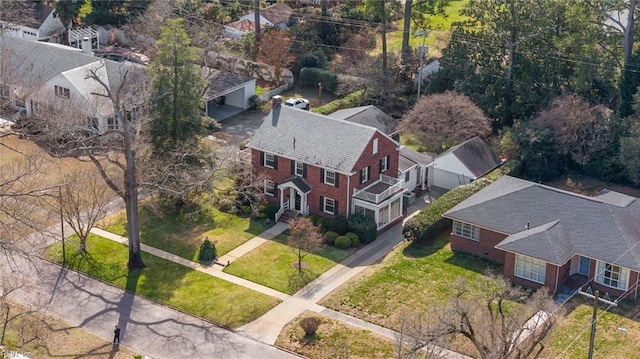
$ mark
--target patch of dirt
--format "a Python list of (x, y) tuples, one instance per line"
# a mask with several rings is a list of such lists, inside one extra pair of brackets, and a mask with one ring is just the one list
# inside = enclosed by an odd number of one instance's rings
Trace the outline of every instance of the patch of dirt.
[(294, 269), (305, 269), (309, 267), (309, 263), (303, 262), (299, 263), (296, 261), (297, 262), (292, 262), (291, 265)]
[(567, 174), (555, 180), (544, 183), (547, 185), (587, 196), (595, 196), (604, 189), (607, 189), (640, 198), (640, 188), (612, 183), (607, 182), (590, 177), (574, 174)]

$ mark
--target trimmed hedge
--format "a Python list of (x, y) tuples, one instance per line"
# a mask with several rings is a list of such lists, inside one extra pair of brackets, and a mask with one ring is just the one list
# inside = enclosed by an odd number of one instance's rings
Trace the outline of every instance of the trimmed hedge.
[(357, 239), (355, 240), (359, 240), (359, 235), (353, 232), (348, 232), (344, 235), (350, 238), (352, 240)]
[(335, 232), (331, 231), (328, 231), (324, 233), (323, 237), (323, 241), (328, 244), (334, 244), (335, 240), (339, 237), (339, 234)]
[(364, 99), (364, 90), (360, 90), (351, 93), (339, 99), (330, 102), (322, 106), (314, 108), (310, 111), (320, 114), (327, 115), (336, 111), (343, 109), (355, 107), (363, 105)]
[(344, 215), (336, 215), (326, 222), (325, 223), (326, 227), (328, 231), (332, 231), (337, 233), (340, 235), (344, 235), (347, 231), (347, 221)]
[(353, 248), (360, 246), (360, 241), (356, 236), (355, 238), (351, 238), (351, 247), (355, 247)]
[(340, 236), (337, 238), (336, 239), (334, 244), (337, 248), (342, 249), (346, 249), (350, 247), (351, 247), (352, 243), (351, 239), (348, 237), (344, 236)]
[(375, 222), (371, 219), (359, 214), (355, 214), (350, 216), (347, 220), (347, 231), (357, 234), (361, 243), (366, 244), (373, 242), (377, 236), (377, 227)]
[(439, 233), (445, 228), (451, 225), (451, 221), (442, 217), (444, 213), (483, 188), (493, 181), (482, 178), (466, 185), (459, 186), (447, 192), (423, 209), (416, 215), (407, 221), (403, 228), (403, 234), (405, 239), (420, 242), (427, 241)]
[(312, 87), (317, 88), (317, 84), (321, 82), (323, 91), (327, 91), (333, 93), (337, 89), (338, 81), (338, 75), (329, 71), (324, 69), (311, 67), (305, 67), (300, 70), (299, 77), (300, 81), (303, 85)]

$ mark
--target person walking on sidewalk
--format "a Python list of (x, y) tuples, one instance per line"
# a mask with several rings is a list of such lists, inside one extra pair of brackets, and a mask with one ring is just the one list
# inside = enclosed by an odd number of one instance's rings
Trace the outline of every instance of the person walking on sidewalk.
[(113, 342), (115, 345), (116, 341), (118, 345), (120, 342), (120, 333), (121, 329), (116, 324), (114, 332), (114, 337)]

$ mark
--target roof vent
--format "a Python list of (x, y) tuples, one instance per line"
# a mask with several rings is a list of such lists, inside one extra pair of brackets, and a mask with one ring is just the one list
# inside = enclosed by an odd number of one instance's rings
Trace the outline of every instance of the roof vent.
[(527, 222), (526, 227), (527, 230), (530, 229), (530, 224), (531, 223)]

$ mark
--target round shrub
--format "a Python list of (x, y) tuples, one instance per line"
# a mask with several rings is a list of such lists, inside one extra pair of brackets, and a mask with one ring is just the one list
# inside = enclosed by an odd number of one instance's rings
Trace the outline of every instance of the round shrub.
[(278, 211), (279, 210), (279, 206), (275, 204), (268, 204), (265, 209), (265, 214), (266, 218), (271, 220), (275, 220), (275, 215)]
[(200, 247), (199, 255), (198, 256), (198, 260), (202, 262), (209, 262), (215, 260), (216, 256), (216, 249), (214, 244), (207, 238), (205, 238)]
[(328, 244), (334, 244), (335, 240), (339, 237), (339, 234), (335, 232), (331, 231), (328, 231), (324, 233), (323, 238), (324, 242)]
[(359, 235), (353, 232), (348, 232), (344, 235), (348, 237), (353, 241), (354, 239), (359, 240)]
[(218, 203), (218, 209), (223, 212), (230, 213), (234, 211), (235, 209), (234, 201), (228, 198), (221, 198)]
[(342, 249), (346, 249), (350, 247), (351, 247), (352, 243), (351, 239), (348, 237), (344, 236), (340, 236), (336, 238), (334, 244), (337, 248)]
[(355, 247), (353, 248), (360, 246), (360, 241), (356, 236), (355, 238), (351, 238), (351, 247)]
[(332, 231), (337, 233), (341, 235), (344, 235), (347, 231), (347, 222), (346, 218), (342, 215), (336, 215), (329, 220), (326, 226), (329, 231)]
[(357, 234), (362, 244), (367, 244), (375, 240), (377, 236), (377, 227), (375, 222), (371, 219), (365, 216), (357, 214), (354, 214), (349, 217), (347, 221), (347, 227), (350, 232)]

